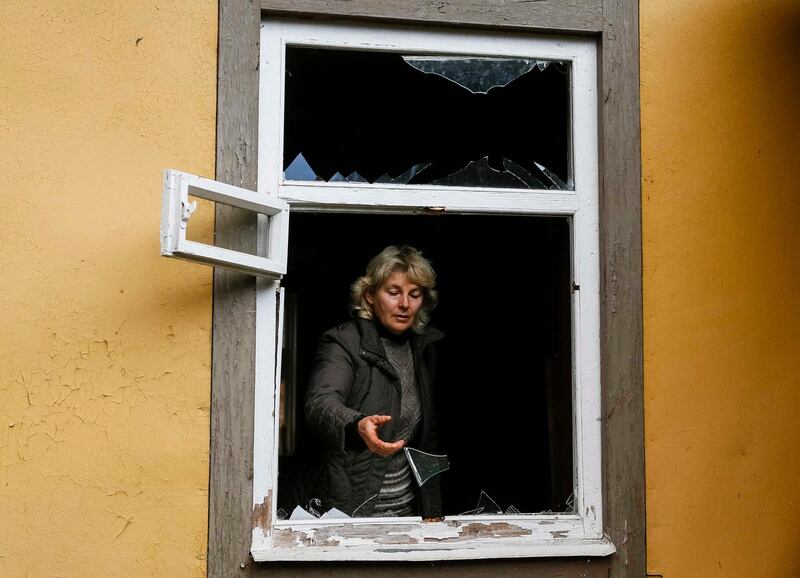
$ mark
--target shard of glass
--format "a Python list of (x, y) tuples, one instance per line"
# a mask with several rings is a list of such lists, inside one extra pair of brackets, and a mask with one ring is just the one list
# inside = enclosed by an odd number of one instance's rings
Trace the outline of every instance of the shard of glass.
[(478, 502), (476, 508), (463, 512), (458, 515), (494, 515), (503, 513), (502, 509), (485, 491), (481, 490)]
[(462, 57), (436, 56), (404, 56), (403, 60), (412, 67), (428, 74), (434, 74), (450, 80), (465, 89), (473, 93), (486, 93), (494, 87), (503, 87), (537, 67), (542, 71), (547, 67), (549, 61), (529, 59), (510, 58)]
[(505, 170), (512, 174), (525, 184), (528, 188), (535, 189), (548, 189), (543, 182), (535, 177), (522, 166), (508, 159), (504, 158), (503, 163)]
[(449, 469), (449, 458), (445, 455), (440, 455), (432, 454), (415, 449), (406, 447), (404, 451), (414, 476), (419, 486), (422, 486), (425, 482)]
[(448, 186), (478, 186), (488, 188), (528, 188), (525, 182), (508, 170), (500, 171), (493, 168), (489, 165), (488, 157), (484, 157), (475, 161), (471, 161), (462, 169), (445, 177), (434, 180), (429, 184)]
[(316, 517), (303, 508), (303, 507), (299, 505), (294, 508), (289, 518), (291, 520), (315, 519)]
[(567, 184), (561, 179), (555, 173), (539, 163), (534, 162), (536, 166), (552, 184), (548, 187), (549, 189), (564, 190), (569, 188)]
[(391, 182), (394, 183), (404, 184), (409, 182), (413, 177), (427, 168), (431, 163), (417, 163), (408, 169), (408, 170), (394, 178), (391, 179)]
[(351, 182), (360, 182), (364, 183), (368, 182), (367, 180), (356, 171), (355, 170), (346, 177), (346, 181)]
[(314, 181), (318, 178), (309, 164), (301, 153), (299, 153), (284, 172), (284, 179), (291, 181)]

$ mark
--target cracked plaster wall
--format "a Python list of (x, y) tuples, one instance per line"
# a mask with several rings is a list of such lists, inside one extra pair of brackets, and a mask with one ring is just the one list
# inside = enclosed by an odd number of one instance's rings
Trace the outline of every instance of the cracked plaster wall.
[[(211, 269), (158, 257), (161, 169), (171, 166), (213, 177), (216, 85), (216, 2), (161, 0), (150, 2), (73, 1), (10, 1), (0, 3), (0, 169), (2, 176), (0, 214), (0, 442), (0, 576), (197, 576), (205, 574), (209, 424)], [(202, 215), (198, 227), (207, 237), (212, 221)]]
[[(214, 159), (216, 3), (173, 0), (136, 4), (105, 1), (24, 2), (0, 2), (0, 197), (0, 326), (0, 576), (201, 576), (205, 569), (211, 270), (158, 257), (159, 172), (167, 165), (212, 176)], [(797, 34), (800, 10), (796, 1), (680, 2), (661, 0), (641, 5), (648, 569), (666, 576), (782, 576), (800, 572), (797, 513), (800, 461), (793, 445), (798, 436), (800, 312), (792, 289), (800, 284), (797, 192), (788, 169), (796, 165), (799, 103)]]
[(800, 196), (796, 176), (800, 128), (800, 1), (659, 0), (640, 3), (642, 104), (646, 453), (648, 571), (666, 578), (800, 576), (800, 453), (796, 448), (800, 435), (800, 302), (796, 296), (800, 280)]

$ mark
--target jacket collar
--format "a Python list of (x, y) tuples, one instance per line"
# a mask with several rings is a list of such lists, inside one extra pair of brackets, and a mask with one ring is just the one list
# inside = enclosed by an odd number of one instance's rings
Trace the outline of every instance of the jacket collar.
[[(385, 360), (387, 357), (379, 335), (373, 321), (360, 318), (355, 318), (361, 339), (361, 343), (362, 353), (365, 352), (375, 355)], [(412, 333), (410, 340), (412, 350), (419, 351), (423, 350), (429, 344), (439, 340), (444, 337), (444, 333), (432, 327), (428, 326), (422, 334)]]

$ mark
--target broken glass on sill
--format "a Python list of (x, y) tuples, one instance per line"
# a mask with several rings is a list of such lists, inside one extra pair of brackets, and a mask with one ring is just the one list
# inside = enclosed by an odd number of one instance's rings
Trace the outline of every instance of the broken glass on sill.
[(374, 507), (368, 517), (393, 517), (402, 516), (408, 514), (397, 514), (398, 509), (402, 510), (409, 500), (402, 502), (392, 501), (392, 497), (382, 496), (379, 492), (372, 496), (363, 502), (353, 511), (352, 518), (365, 517), (362, 511), (368, 504)]
[(320, 516), (320, 519), (340, 519), (351, 518), (347, 514), (336, 508), (332, 508)]
[(458, 515), (494, 515), (503, 514), (503, 511), (500, 507), (485, 491), (481, 490), (481, 491), (477, 505), (474, 509), (463, 512)]
[(312, 498), (304, 509), (302, 505), (297, 505), (289, 516), (281, 507), (277, 513), (279, 520), (287, 519), (292, 520), (332, 519), (351, 518), (347, 514), (336, 508), (332, 508), (323, 513), (320, 512), (322, 501), (318, 498)]
[[(490, 515), (506, 515), (511, 516), (524, 514), (521, 510), (511, 503), (503, 510), (497, 502), (483, 490), (481, 490), (478, 502), (475, 508), (461, 513), (458, 515), (463, 516)], [(540, 514), (555, 514), (560, 513), (549, 510), (538, 512)], [(569, 512), (573, 512), (574, 508), (570, 507)]]
[(575, 512), (576, 511), (575, 502), (575, 495), (573, 491), (569, 496), (566, 501), (566, 505), (567, 511), (571, 512)]
[(363, 502), (355, 508), (352, 514), (352, 517), (355, 518), (359, 517), (359, 511), (363, 508), (368, 504), (378, 499), (379, 495), (377, 493), (372, 496)]
[(289, 517), (290, 520), (310, 520), (315, 519), (318, 517), (313, 515), (300, 505), (297, 505), (294, 509)]

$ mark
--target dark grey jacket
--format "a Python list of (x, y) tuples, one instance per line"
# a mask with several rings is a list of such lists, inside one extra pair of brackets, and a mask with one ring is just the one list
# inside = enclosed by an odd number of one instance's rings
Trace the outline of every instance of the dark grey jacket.
[[(378, 431), (384, 441), (395, 441), (394, 429), (400, 414), (400, 382), (395, 370), (388, 360), (374, 323), (363, 319), (354, 319), (329, 330), (323, 335), (316, 355), (305, 403), (305, 413), (308, 424), (327, 445), (321, 474), (314, 496), (322, 498), (325, 508), (335, 507), (349, 514), (379, 492), (390, 460), (369, 452), (362, 442), (353, 444), (346, 434), (346, 429), (355, 421), (367, 415), (390, 415), (393, 419)], [(435, 356), (432, 344), (444, 335), (429, 326), (425, 331), (410, 338), (422, 408), (422, 422), (410, 446), (433, 454), (438, 451), (432, 387), (435, 370)], [(434, 477), (423, 485), (418, 494), (421, 513), (425, 518), (442, 516), (440, 479)], [(358, 517), (372, 515), (373, 503), (369, 502), (358, 510)]]

